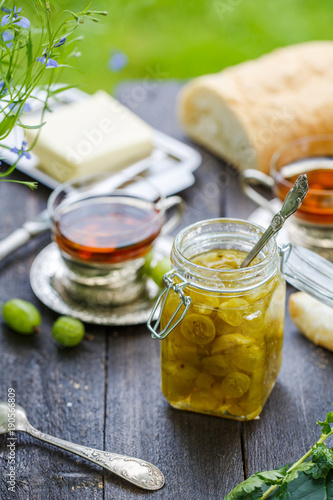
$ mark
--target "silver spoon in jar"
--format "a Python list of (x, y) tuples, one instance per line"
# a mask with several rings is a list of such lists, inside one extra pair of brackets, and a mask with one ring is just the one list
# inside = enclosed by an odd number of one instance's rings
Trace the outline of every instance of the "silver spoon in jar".
[(284, 223), (289, 216), (296, 212), (302, 203), (306, 195), (309, 188), (306, 174), (302, 174), (297, 179), (294, 185), (287, 194), (281, 209), (278, 213), (274, 215), (269, 226), (253, 248), (248, 254), (240, 266), (241, 269), (247, 267), (262, 249), (270, 238), (281, 229)]
[(164, 483), (164, 477), (161, 471), (155, 466), (150, 463), (140, 459), (117, 454), (83, 446), (66, 441), (46, 434), (34, 428), (28, 421), (25, 411), (21, 406), (17, 405), (13, 408), (6, 402), (0, 401), (0, 434), (11, 433), (14, 431), (23, 431), (30, 435), (43, 441), (78, 455), (92, 462), (105, 468), (137, 486), (147, 490), (157, 490), (163, 487)]

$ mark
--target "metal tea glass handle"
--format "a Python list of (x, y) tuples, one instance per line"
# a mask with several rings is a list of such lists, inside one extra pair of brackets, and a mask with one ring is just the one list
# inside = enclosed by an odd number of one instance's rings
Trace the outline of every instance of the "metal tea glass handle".
[(30, 424), (23, 430), (32, 436), (50, 444), (71, 452), (107, 469), (117, 475), (139, 487), (148, 490), (156, 490), (161, 488), (164, 484), (164, 477), (162, 473), (157, 467), (150, 463), (140, 459), (117, 454), (96, 449), (76, 444), (51, 436), (36, 429)]
[(257, 204), (272, 213), (274, 213), (274, 210), (267, 199), (256, 191), (252, 186), (260, 184), (271, 189), (273, 188), (275, 183), (273, 178), (267, 175), (260, 171), (252, 169), (248, 169), (240, 173), (241, 188), (246, 196)]
[(166, 212), (172, 208), (177, 207), (176, 211), (165, 223), (161, 231), (161, 235), (169, 234), (172, 230), (176, 228), (180, 222), (182, 218), (184, 210), (184, 202), (182, 198), (178, 196), (172, 196), (164, 199), (163, 205)]
[(24, 223), (22, 227), (17, 229), (11, 234), (5, 238), (0, 242), (0, 260), (4, 259), (4, 258), (17, 249), (24, 245), (32, 238), (44, 232), (49, 229), (50, 225), (50, 219), (47, 211), (45, 210), (42, 212), (33, 219)]

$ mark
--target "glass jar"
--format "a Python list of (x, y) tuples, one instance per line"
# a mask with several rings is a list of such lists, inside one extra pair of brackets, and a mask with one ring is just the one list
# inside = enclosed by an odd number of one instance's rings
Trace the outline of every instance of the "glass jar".
[[(280, 269), (280, 258), (275, 240), (271, 239), (262, 251), (257, 263), (245, 269), (235, 268), (237, 258), (243, 260), (243, 252), (248, 253), (262, 233), (260, 227), (245, 221), (218, 219), (201, 222), (191, 226), (180, 232), (174, 242), (171, 255), (172, 264), (174, 269), (168, 278), (173, 284), (178, 284), (185, 297), (189, 298), (187, 305), (180, 301), (179, 292), (171, 287), (164, 302), (161, 314), (161, 329), (165, 330), (173, 322), (174, 328), (161, 342), (162, 391), (169, 403), (176, 408), (242, 420), (257, 418), (275, 383), (282, 361), (283, 330), (285, 307), (285, 282)], [(207, 267), (212, 263), (222, 259), (227, 268), (218, 269)], [(176, 326), (175, 324), (184, 312), (186, 307), (186, 313)]]
[[(164, 276), (166, 286), (155, 304), (147, 323), (153, 338), (161, 340), (162, 391), (172, 407), (239, 420), (250, 420), (258, 417), (277, 379), (282, 359), (283, 328), (285, 308), (285, 279), (291, 284), (333, 308), (333, 264), (310, 250), (289, 244), (278, 247), (274, 238), (268, 241), (253, 264), (243, 270), (239, 265), (264, 232), (263, 228), (247, 221), (232, 219), (212, 219), (194, 224), (182, 230), (175, 238), (171, 254), (173, 269)], [(222, 269), (215, 265), (217, 261), (222, 261)]]

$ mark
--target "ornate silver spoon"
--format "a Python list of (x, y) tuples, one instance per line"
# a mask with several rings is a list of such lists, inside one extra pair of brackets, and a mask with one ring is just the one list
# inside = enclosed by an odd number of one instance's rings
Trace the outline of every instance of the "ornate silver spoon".
[[(0, 402), (0, 435), (14, 431), (22, 431), (34, 437), (53, 445), (78, 455), (92, 462), (105, 468), (137, 486), (147, 490), (157, 490), (163, 487), (164, 483), (164, 477), (161, 471), (155, 466), (150, 463), (140, 459), (116, 454), (87, 447), (72, 443), (41, 432), (33, 427), (29, 422), (23, 408), (16, 404), (14, 411), (9, 406), (7, 402)], [(13, 419), (15, 420), (13, 428)], [(11, 425), (8, 424), (10, 419)]]
[(248, 266), (261, 250), (272, 236), (281, 229), (286, 219), (295, 212), (296, 212), (302, 203), (306, 195), (309, 188), (306, 174), (302, 174), (297, 179), (293, 187), (288, 192), (281, 209), (278, 213), (274, 215), (269, 226), (253, 248), (248, 254), (240, 266), (241, 269)]

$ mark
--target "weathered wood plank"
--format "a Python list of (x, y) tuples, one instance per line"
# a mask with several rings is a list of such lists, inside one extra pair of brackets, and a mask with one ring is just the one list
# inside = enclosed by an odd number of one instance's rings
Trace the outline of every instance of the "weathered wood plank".
[[(49, 234), (36, 239), (0, 263), (0, 303), (17, 296), (32, 302), (40, 309), (43, 319), (41, 335), (25, 336), (14, 333), (0, 321), (0, 349), (2, 356), (0, 379), (0, 400), (6, 400), (8, 388), (13, 387), (16, 392), (16, 402), (24, 407), (32, 424), (44, 432), (76, 442), (103, 448), (105, 374), (105, 332), (88, 326), (89, 333), (96, 334), (93, 340), (73, 350), (60, 350), (52, 340), (51, 327), (57, 315), (46, 308), (35, 297), (29, 285), (29, 269), (34, 257), (49, 241)], [(14, 494), (7, 490), (6, 477), (8, 471), (7, 436), (0, 436), (0, 499), (41, 500), (47, 498), (76, 499), (92, 499), (101, 500), (103, 496), (103, 478), (100, 467), (87, 465), (85, 460), (42, 443), (19, 432), (16, 448), (16, 490)], [(24, 186), (0, 183), (0, 200), (2, 216), (0, 220), (0, 239), (5, 236), (44, 208), (49, 191), (41, 186), (34, 194)]]
[[(159, 342), (151, 340), (145, 326), (126, 329), (114, 329), (108, 340), (108, 379), (106, 425), (106, 447), (144, 458), (160, 467), (166, 478), (166, 486), (154, 494), (154, 498), (173, 500), (178, 498), (204, 500), (221, 498), (231, 487), (234, 480), (239, 481), (243, 479), (243, 469), (239, 428), (237, 422), (174, 410), (167, 403), (160, 390), (160, 369)], [(203, 165), (196, 173), (196, 184), (182, 193), (187, 205), (182, 227), (202, 219), (219, 216), (223, 210), (224, 191), (216, 188), (216, 181), (222, 163), (206, 152), (200, 151), (203, 156)], [(176, 83), (160, 85), (159, 90), (147, 94), (147, 100), (132, 107), (134, 111), (160, 130), (180, 139), (185, 140), (177, 124), (174, 111), (176, 95), (179, 87)], [(147, 494), (124, 484), (120, 479), (105, 484), (106, 499), (133, 499)], [(127, 101), (134, 84), (121, 85), (119, 92), (120, 100)], [(158, 103), (164, 103), (162, 115)]]
[[(109, 365), (106, 422), (106, 447), (144, 458), (160, 467), (166, 478), (166, 486), (154, 494), (154, 498), (170, 500), (180, 498), (212, 499), (221, 498), (223, 492), (230, 488), (233, 478), (242, 478), (242, 465), (238, 425), (234, 422), (171, 409), (160, 391), (160, 376), (159, 341), (150, 340), (147, 329), (143, 326), (129, 329), (120, 329), (109, 336)], [(145, 493), (127, 486), (120, 480), (105, 483), (106, 498), (129, 499), (143, 497)]]
[[(333, 377), (333, 354), (329, 351), (314, 345), (300, 334), (292, 322), (287, 311), (285, 325), (285, 335), (282, 368), (276, 385), (264, 409), (260, 421), (245, 423), (244, 428), (244, 436), (247, 464), (247, 471), (249, 475), (259, 470), (272, 469), (301, 457), (313, 445), (320, 435), (320, 429), (316, 423), (317, 419), (324, 419), (327, 412), (331, 411), (333, 399), (332, 381)], [(294, 291), (292, 287), (288, 287), (289, 294)]]
[[(282, 368), (275, 387), (266, 404), (259, 420), (242, 424), (242, 430), (247, 476), (261, 470), (269, 470), (300, 458), (314, 443), (320, 434), (319, 428), (316, 424), (317, 420), (323, 418), (330, 409), (333, 398), (332, 380), (333, 376), (333, 353), (315, 346), (301, 335), (293, 324), (286, 307), (284, 348)], [(245, 198), (241, 193), (237, 177), (231, 176), (226, 202), (228, 216), (246, 218), (256, 207), (253, 203)], [(297, 290), (288, 285), (287, 290), (288, 296)], [(238, 484), (236, 479), (234, 485)]]

